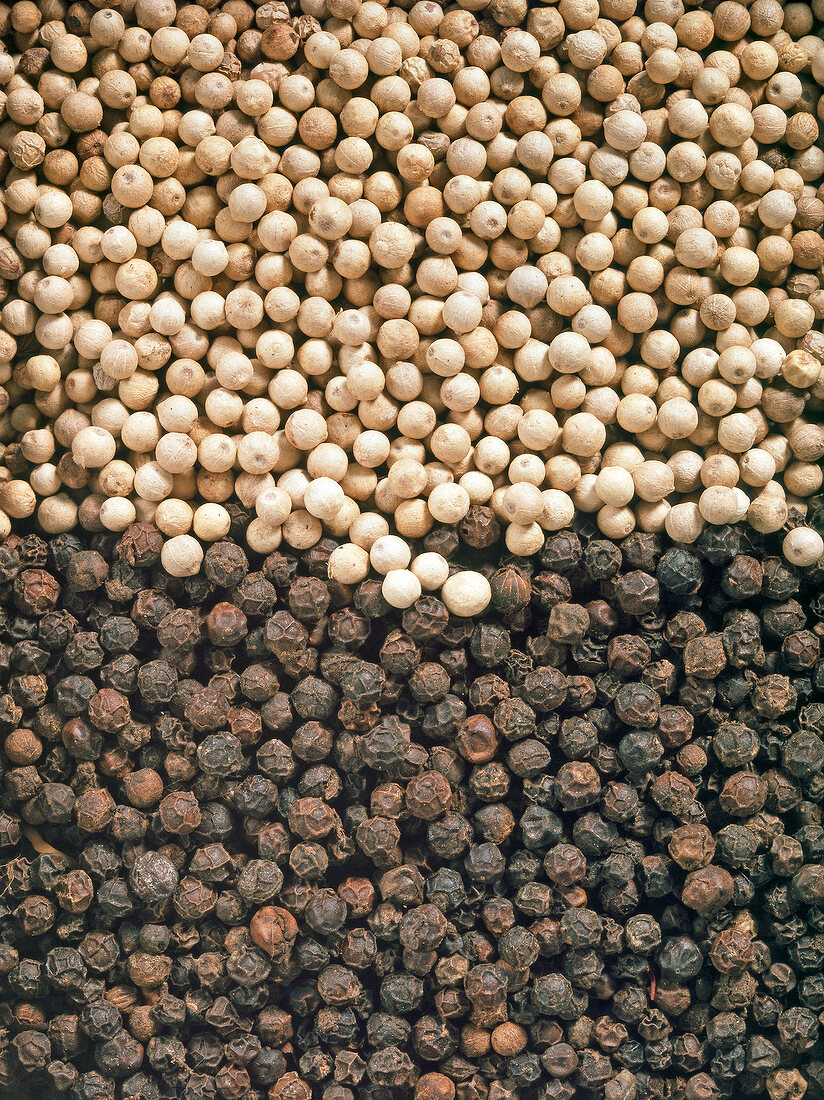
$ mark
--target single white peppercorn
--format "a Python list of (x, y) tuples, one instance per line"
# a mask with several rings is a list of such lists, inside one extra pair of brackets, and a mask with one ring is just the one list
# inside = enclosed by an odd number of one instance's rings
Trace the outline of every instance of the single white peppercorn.
[(204, 552), (198, 540), (187, 534), (183, 534), (170, 538), (163, 546), (161, 552), (161, 562), (165, 570), (174, 577), (181, 577), (194, 576), (199, 572), (204, 556)]
[(604, 504), (617, 508), (621, 508), (630, 503), (635, 494), (635, 485), (631, 471), (619, 466), (608, 466), (601, 469), (596, 478), (594, 488), (598, 496)]
[(258, 553), (268, 554), (278, 549), (283, 541), (282, 527), (271, 527), (259, 518), (255, 518), (249, 525), (246, 536), (249, 548)]
[(692, 502), (682, 502), (674, 505), (670, 510), (665, 520), (665, 531), (675, 543), (692, 544), (697, 540), (705, 525), (705, 521), (697, 503)]
[(449, 572), (449, 565), (447, 561), (441, 554), (434, 552), (425, 552), (413, 558), (409, 568), (418, 579), (423, 590), (430, 591), (438, 591), (447, 579)]
[(330, 579), (346, 584), (355, 584), (365, 579), (368, 574), (370, 565), (369, 553), (364, 548), (353, 543), (346, 543), (332, 550), (329, 560), (328, 570)]
[(167, 498), (157, 503), (154, 514), (153, 522), (163, 534), (171, 537), (188, 533), (192, 526), (194, 511), (186, 501), (175, 498)]
[(787, 534), (783, 540), (782, 549), (784, 555), (791, 564), (800, 567), (807, 567), (815, 565), (824, 557), (824, 540), (819, 533), (810, 528), (804, 527), (796, 527)]
[(369, 550), (370, 565), (379, 573), (384, 575), (395, 569), (406, 569), (411, 559), (411, 551), (409, 545), (402, 539), (397, 536), (386, 534), (375, 539)]
[(200, 539), (207, 542), (213, 542), (224, 538), (229, 532), (231, 525), (231, 517), (228, 511), (221, 505), (217, 503), (206, 503), (198, 507), (194, 512), (192, 526), (195, 535)]
[(390, 606), (398, 608), (408, 608), (420, 597), (422, 590), (420, 579), (409, 569), (401, 568), (392, 570), (386, 574), (382, 582), (381, 591), (384, 598)]
[(72, 456), (77, 465), (83, 469), (103, 467), (114, 458), (116, 451), (116, 441), (107, 430), (99, 426), (82, 427), (72, 438), (71, 445)]
[(491, 599), (491, 588), (487, 579), (480, 573), (468, 569), (453, 574), (444, 583), (441, 590), (441, 598), (450, 612), (458, 617), (470, 617), (479, 615), (486, 609)]

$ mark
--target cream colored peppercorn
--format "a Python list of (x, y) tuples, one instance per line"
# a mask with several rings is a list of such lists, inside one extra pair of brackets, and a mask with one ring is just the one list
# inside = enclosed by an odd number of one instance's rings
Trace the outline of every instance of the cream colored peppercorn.
[(602, 449), (606, 439), (606, 429), (599, 419), (590, 413), (575, 413), (566, 420), (562, 432), (562, 444), (565, 450), (571, 454), (578, 456), (589, 457), (599, 453)]
[(37, 510), (37, 521), (47, 534), (57, 534), (69, 531), (75, 526), (79, 512), (78, 507), (68, 495), (61, 493), (43, 499)]
[(806, 462), (793, 462), (783, 470), (783, 482), (786, 489), (797, 497), (807, 497), (816, 493), (824, 481), (824, 473), (819, 464)]
[(353, 543), (346, 543), (333, 550), (330, 556), (328, 569), (330, 578), (341, 583), (348, 584), (357, 583), (366, 578), (370, 567), (369, 554), (365, 549)]
[(161, 551), (161, 562), (165, 570), (175, 577), (184, 577), (196, 575), (200, 569), (204, 553), (199, 541), (186, 533), (170, 538), (164, 545)]
[(747, 512), (748, 522), (758, 531), (766, 534), (777, 532), (782, 528), (788, 517), (788, 508), (782, 493), (769, 490), (772, 485), (778, 487), (776, 482), (771, 482), (766, 485), (761, 493), (752, 500)]
[(231, 524), (231, 517), (228, 511), (221, 505), (217, 503), (207, 503), (198, 507), (194, 512), (192, 526), (195, 535), (203, 541), (210, 542), (225, 538), (229, 532)]
[(692, 544), (697, 540), (705, 526), (705, 522), (698, 505), (693, 502), (683, 502), (673, 506), (667, 516), (665, 522), (665, 531), (675, 543)]
[(455, 573), (444, 582), (441, 591), (441, 598), (450, 612), (458, 617), (471, 617), (481, 614), (489, 604), (491, 597), (491, 589), (488, 581), (483, 575), (474, 571), (466, 570)]
[(781, 366), (781, 374), (790, 385), (800, 389), (805, 389), (813, 386), (818, 382), (822, 368), (821, 362), (801, 347), (788, 353)]
[(746, 494), (739, 488), (722, 485), (712, 485), (704, 490), (699, 499), (699, 509), (703, 518), (709, 523), (715, 525), (732, 524), (738, 522), (747, 512), (750, 502)]
[(554, 488), (550, 488), (542, 491), (542, 498), (544, 502), (544, 508), (540, 520), (540, 526), (547, 531), (556, 531), (568, 526), (572, 521), (575, 511), (572, 499), (566, 492)]
[(133, 501), (121, 497), (110, 497), (102, 501), (99, 512), (100, 523), (108, 530), (115, 532), (125, 531), (137, 519), (137, 511)]
[(824, 555), (824, 540), (820, 534), (810, 528), (802, 527), (796, 527), (786, 535), (783, 541), (782, 548), (784, 555), (791, 564), (801, 567), (808, 567), (819, 563)]
[(426, 552), (416, 556), (412, 561), (409, 568), (418, 579), (422, 588), (427, 591), (439, 591), (449, 575), (449, 563), (441, 554), (434, 552)]
[(84, 469), (103, 467), (114, 458), (116, 451), (116, 442), (110, 433), (100, 426), (89, 426), (80, 429), (74, 436), (71, 443), (72, 456), (77, 465)]
[(395, 569), (406, 569), (411, 559), (411, 552), (407, 542), (396, 536), (387, 534), (381, 535), (372, 542), (369, 550), (370, 562), (373, 568), (381, 574), (386, 574)]
[(382, 583), (381, 590), (383, 597), (390, 606), (402, 609), (410, 607), (420, 596), (422, 592), (422, 588), (420, 580), (411, 570), (404, 568), (390, 570), (386, 575)]
[(467, 490), (458, 484), (446, 483), (435, 486), (430, 493), (427, 502), (428, 509), (433, 519), (439, 522), (452, 525), (456, 524), (468, 514), (471, 503)]
[(34, 514), (37, 504), (37, 499), (34, 491), (27, 482), (15, 479), (0, 483), (0, 504), (5, 514), (13, 519), (24, 519)]
[(158, 528), (166, 535), (170, 537), (186, 534), (191, 530), (194, 512), (190, 505), (185, 501), (174, 498), (168, 498), (158, 502), (155, 511), (153, 521)]
[(676, 440), (688, 438), (697, 429), (699, 420), (697, 410), (686, 398), (675, 397), (664, 402), (658, 410), (657, 423), (660, 430), (667, 439)]
[(635, 486), (631, 472), (619, 466), (610, 466), (602, 468), (596, 478), (595, 485), (595, 491), (602, 502), (613, 507), (622, 507), (630, 503), (635, 494)]

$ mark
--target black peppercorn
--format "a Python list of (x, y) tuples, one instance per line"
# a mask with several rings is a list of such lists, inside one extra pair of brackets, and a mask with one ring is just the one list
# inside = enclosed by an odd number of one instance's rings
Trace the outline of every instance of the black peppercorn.
[(467, 545), (475, 549), (485, 549), (494, 545), (500, 539), (501, 529), (491, 508), (480, 505), (472, 505), (466, 516), (459, 525), (458, 532), (461, 540)]
[(665, 590), (679, 596), (691, 595), (699, 591), (703, 582), (703, 572), (700, 558), (694, 553), (681, 547), (674, 547), (664, 552), (659, 559), (656, 570), (656, 578)]
[[(351, 590), (325, 580), (332, 540), (299, 557), (287, 550), (258, 563), (230, 541), (210, 547), (202, 579), (181, 583), (163, 573), (152, 528), (135, 524), (116, 551), (114, 537), (0, 544), (15, 608), (0, 621), (0, 716), (3, 788), (0, 923), (11, 953), (0, 974), (14, 1016), (9, 1071), (45, 1073), (63, 1088), (160, 1100), (159, 1078), (173, 1073), (180, 1096), (250, 1096), (275, 1088), (279, 1100), (350, 1100), (400, 1087), (428, 1100), (514, 1100), (517, 1090), (544, 1090), (548, 1100), (595, 1090), (612, 1100), (660, 1096), (677, 1080), (694, 1100), (715, 1082), (724, 1094), (759, 1089), (794, 1058), (809, 1081), (824, 998), (820, 981), (824, 850), (817, 802), (824, 790), (823, 720), (817, 700), (820, 636), (814, 579), (727, 530), (706, 534), (688, 550), (644, 533), (614, 545), (581, 529), (552, 536), (536, 560), (485, 553), (497, 619), (459, 620), (429, 594), (401, 613), (387, 607), (372, 579)], [(436, 529), (430, 539), (460, 564), (497, 526), (491, 511), (478, 508), (459, 531)], [(39, 1022), (44, 996), (76, 1021), (77, 1038)], [(52, 1043), (46, 1065), (20, 1038), (31, 1033)], [(150, 1006), (131, 1001), (137, 988), (161, 990)], [(110, 1022), (91, 1018), (95, 1005), (113, 1005)], [(282, 1008), (266, 1004), (271, 988), (283, 988)], [(30, 862), (30, 845), (53, 845)]]

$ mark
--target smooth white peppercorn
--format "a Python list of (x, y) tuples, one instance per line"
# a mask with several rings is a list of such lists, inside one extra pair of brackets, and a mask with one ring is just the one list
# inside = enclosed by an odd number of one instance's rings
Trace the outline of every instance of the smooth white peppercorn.
[(182, 534), (169, 539), (164, 545), (161, 551), (161, 562), (165, 570), (174, 577), (184, 577), (196, 575), (200, 569), (204, 554), (203, 550), (198, 540), (187, 534)]
[(445, 581), (441, 590), (441, 597), (451, 614), (462, 617), (470, 617), (481, 614), (489, 604), (491, 597), (491, 590), (488, 580), (481, 574), (468, 569), (454, 574)]

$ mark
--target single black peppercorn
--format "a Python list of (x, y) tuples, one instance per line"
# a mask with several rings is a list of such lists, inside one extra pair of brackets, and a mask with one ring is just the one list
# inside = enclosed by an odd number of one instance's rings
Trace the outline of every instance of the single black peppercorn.
[(656, 567), (656, 577), (662, 587), (677, 596), (686, 596), (698, 592), (703, 582), (703, 572), (700, 558), (694, 553), (683, 548), (671, 548), (662, 554)]

